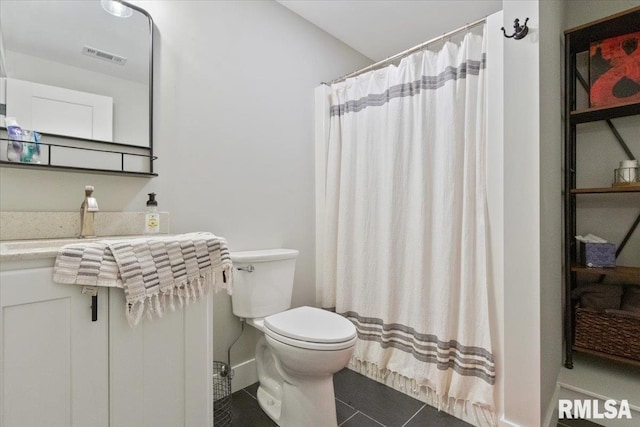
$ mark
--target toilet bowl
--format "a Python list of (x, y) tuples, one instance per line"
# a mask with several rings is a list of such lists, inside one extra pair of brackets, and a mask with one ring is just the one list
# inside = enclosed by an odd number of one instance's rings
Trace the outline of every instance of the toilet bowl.
[(297, 251), (287, 250), (267, 250), (231, 254), (234, 265), (238, 270), (234, 278), (234, 290), (232, 301), (234, 313), (263, 333), (256, 347), (256, 363), (259, 382), (258, 401), (264, 412), (281, 427), (330, 427), (337, 426), (333, 381), (333, 374), (345, 367), (352, 356), (357, 337), (355, 327), (350, 321), (335, 313), (307, 306), (290, 309), (290, 297), (293, 284), (293, 272)]

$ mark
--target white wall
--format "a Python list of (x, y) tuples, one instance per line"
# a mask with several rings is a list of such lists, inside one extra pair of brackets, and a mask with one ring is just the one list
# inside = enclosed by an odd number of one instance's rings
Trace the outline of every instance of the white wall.
[(541, 424), (540, 365), (540, 266), (540, 125), (539, 120), (540, 102), (539, 13), (537, 0), (531, 1), (505, 0), (503, 4), (504, 28), (513, 28), (513, 19), (518, 18), (522, 21), (529, 16), (529, 35), (521, 40), (506, 40), (504, 46), (504, 125), (504, 204), (504, 221), (505, 225), (504, 258), (504, 402), (505, 414), (501, 421), (503, 425), (537, 426)]
[(562, 122), (563, 29), (564, 1), (504, 1), (505, 28), (516, 18), (529, 18), (530, 33), (524, 40), (505, 40), (504, 98), (505, 102), (505, 324), (505, 372), (504, 425), (555, 425), (557, 379), (562, 361)]
[[(315, 299), (314, 262), (313, 88), (321, 82), (368, 64), (369, 60), (275, 2), (256, 1), (190, 2), (158, 2), (141, 3), (152, 14), (158, 30), (158, 82), (155, 95), (160, 99), (155, 124), (162, 185), (159, 194), (160, 202), (171, 214), (173, 231), (210, 230), (227, 238), (232, 250), (289, 247), (301, 251), (297, 262), (293, 305), (313, 304)], [(215, 300), (215, 341), (214, 358), (226, 361), (226, 349), (239, 330), (239, 322), (232, 314), (229, 296), (218, 294)], [(233, 364), (253, 357), (257, 334), (250, 332), (234, 351)]]
[(554, 413), (557, 403), (556, 391), (558, 374), (561, 368), (563, 354), (562, 305), (562, 259), (563, 213), (562, 209), (563, 193), (563, 159), (562, 154), (563, 148), (562, 93), (564, 43), (563, 24), (565, 1), (539, 1), (539, 63), (540, 91), (539, 95), (540, 161), (540, 322), (540, 413), (542, 425), (555, 425), (557, 421)]
[(605, 17), (625, 10), (640, 6), (640, 0), (566, 0), (567, 4), (566, 9), (564, 29), (570, 29)]
[[(102, 210), (143, 210), (147, 192), (157, 191), (160, 209), (171, 212), (172, 232), (207, 230), (227, 238), (232, 250), (289, 247), (300, 250), (295, 280), (294, 305), (313, 304), (315, 292), (314, 280), (313, 88), (321, 82), (368, 65), (371, 61), (278, 4), (270, 1), (136, 1), (151, 14), (156, 25), (156, 47), (154, 105), (154, 147), (159, 158), (156, 164), (159, 177), (152, 180), (82, 174), (0, 168), (0, 210), (75, 210), (81, 205), (84, 184), (95, 184), (95, 194)], [(226, 360), (226, 349), (239, 330), (239, 322), (232, 316), (229, 296), (218, 294), (215, 299), (215, 360)], [(234, 353), (233, 364), (253, 357), (256, 336), (248, 333)]]

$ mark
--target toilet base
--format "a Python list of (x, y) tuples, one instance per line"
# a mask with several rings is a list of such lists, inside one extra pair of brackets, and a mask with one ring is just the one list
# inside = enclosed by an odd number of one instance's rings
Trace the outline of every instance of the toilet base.
[(277, 423), (280, 418), (281, 410), (281, 401), (277, 398), (269, 393), (266, 389), (260, 386), (257, 392), (257, 399), (259, 404), (262, 409), (273, 421)]
[(325, 377), (297, 378), (299, 384), (291, 384), (285, 381), (282, 390), (282, 400), (268, 392), (268, 388), (260, 386), (258, 390), (257, 397), (260, 406), (267, 415), (281, 427), (337, 427), (337, 419), (332, 375)]

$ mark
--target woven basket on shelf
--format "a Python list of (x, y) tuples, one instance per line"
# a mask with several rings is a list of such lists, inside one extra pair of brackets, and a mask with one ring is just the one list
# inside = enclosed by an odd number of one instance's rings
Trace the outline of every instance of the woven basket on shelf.
[(632, 314), (618, 313), (608, 313), (577, 307), (576, 312), (575, 346), (630, 359), (640, 360), (640, 316)]

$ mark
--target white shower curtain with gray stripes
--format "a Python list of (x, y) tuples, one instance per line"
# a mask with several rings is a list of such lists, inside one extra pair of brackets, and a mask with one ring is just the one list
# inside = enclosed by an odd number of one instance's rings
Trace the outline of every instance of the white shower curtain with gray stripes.
[(404, 58), (400, 64), (357, 76), (331, 86), (328, 138), (320, 143), (323, 185), (318, 222), (320, 228), (318, 300), (321, 307), (334, 309), (355, 323), (359, 338), (350, 367), (453, 413), (455, 408), (475, 413), (477, 424), (493, 424), (495, 371), (488, 316), (485, 168), (485, 37), (468, 33), (461, 44), (446, 42), (438, 52), (423, 51)]

